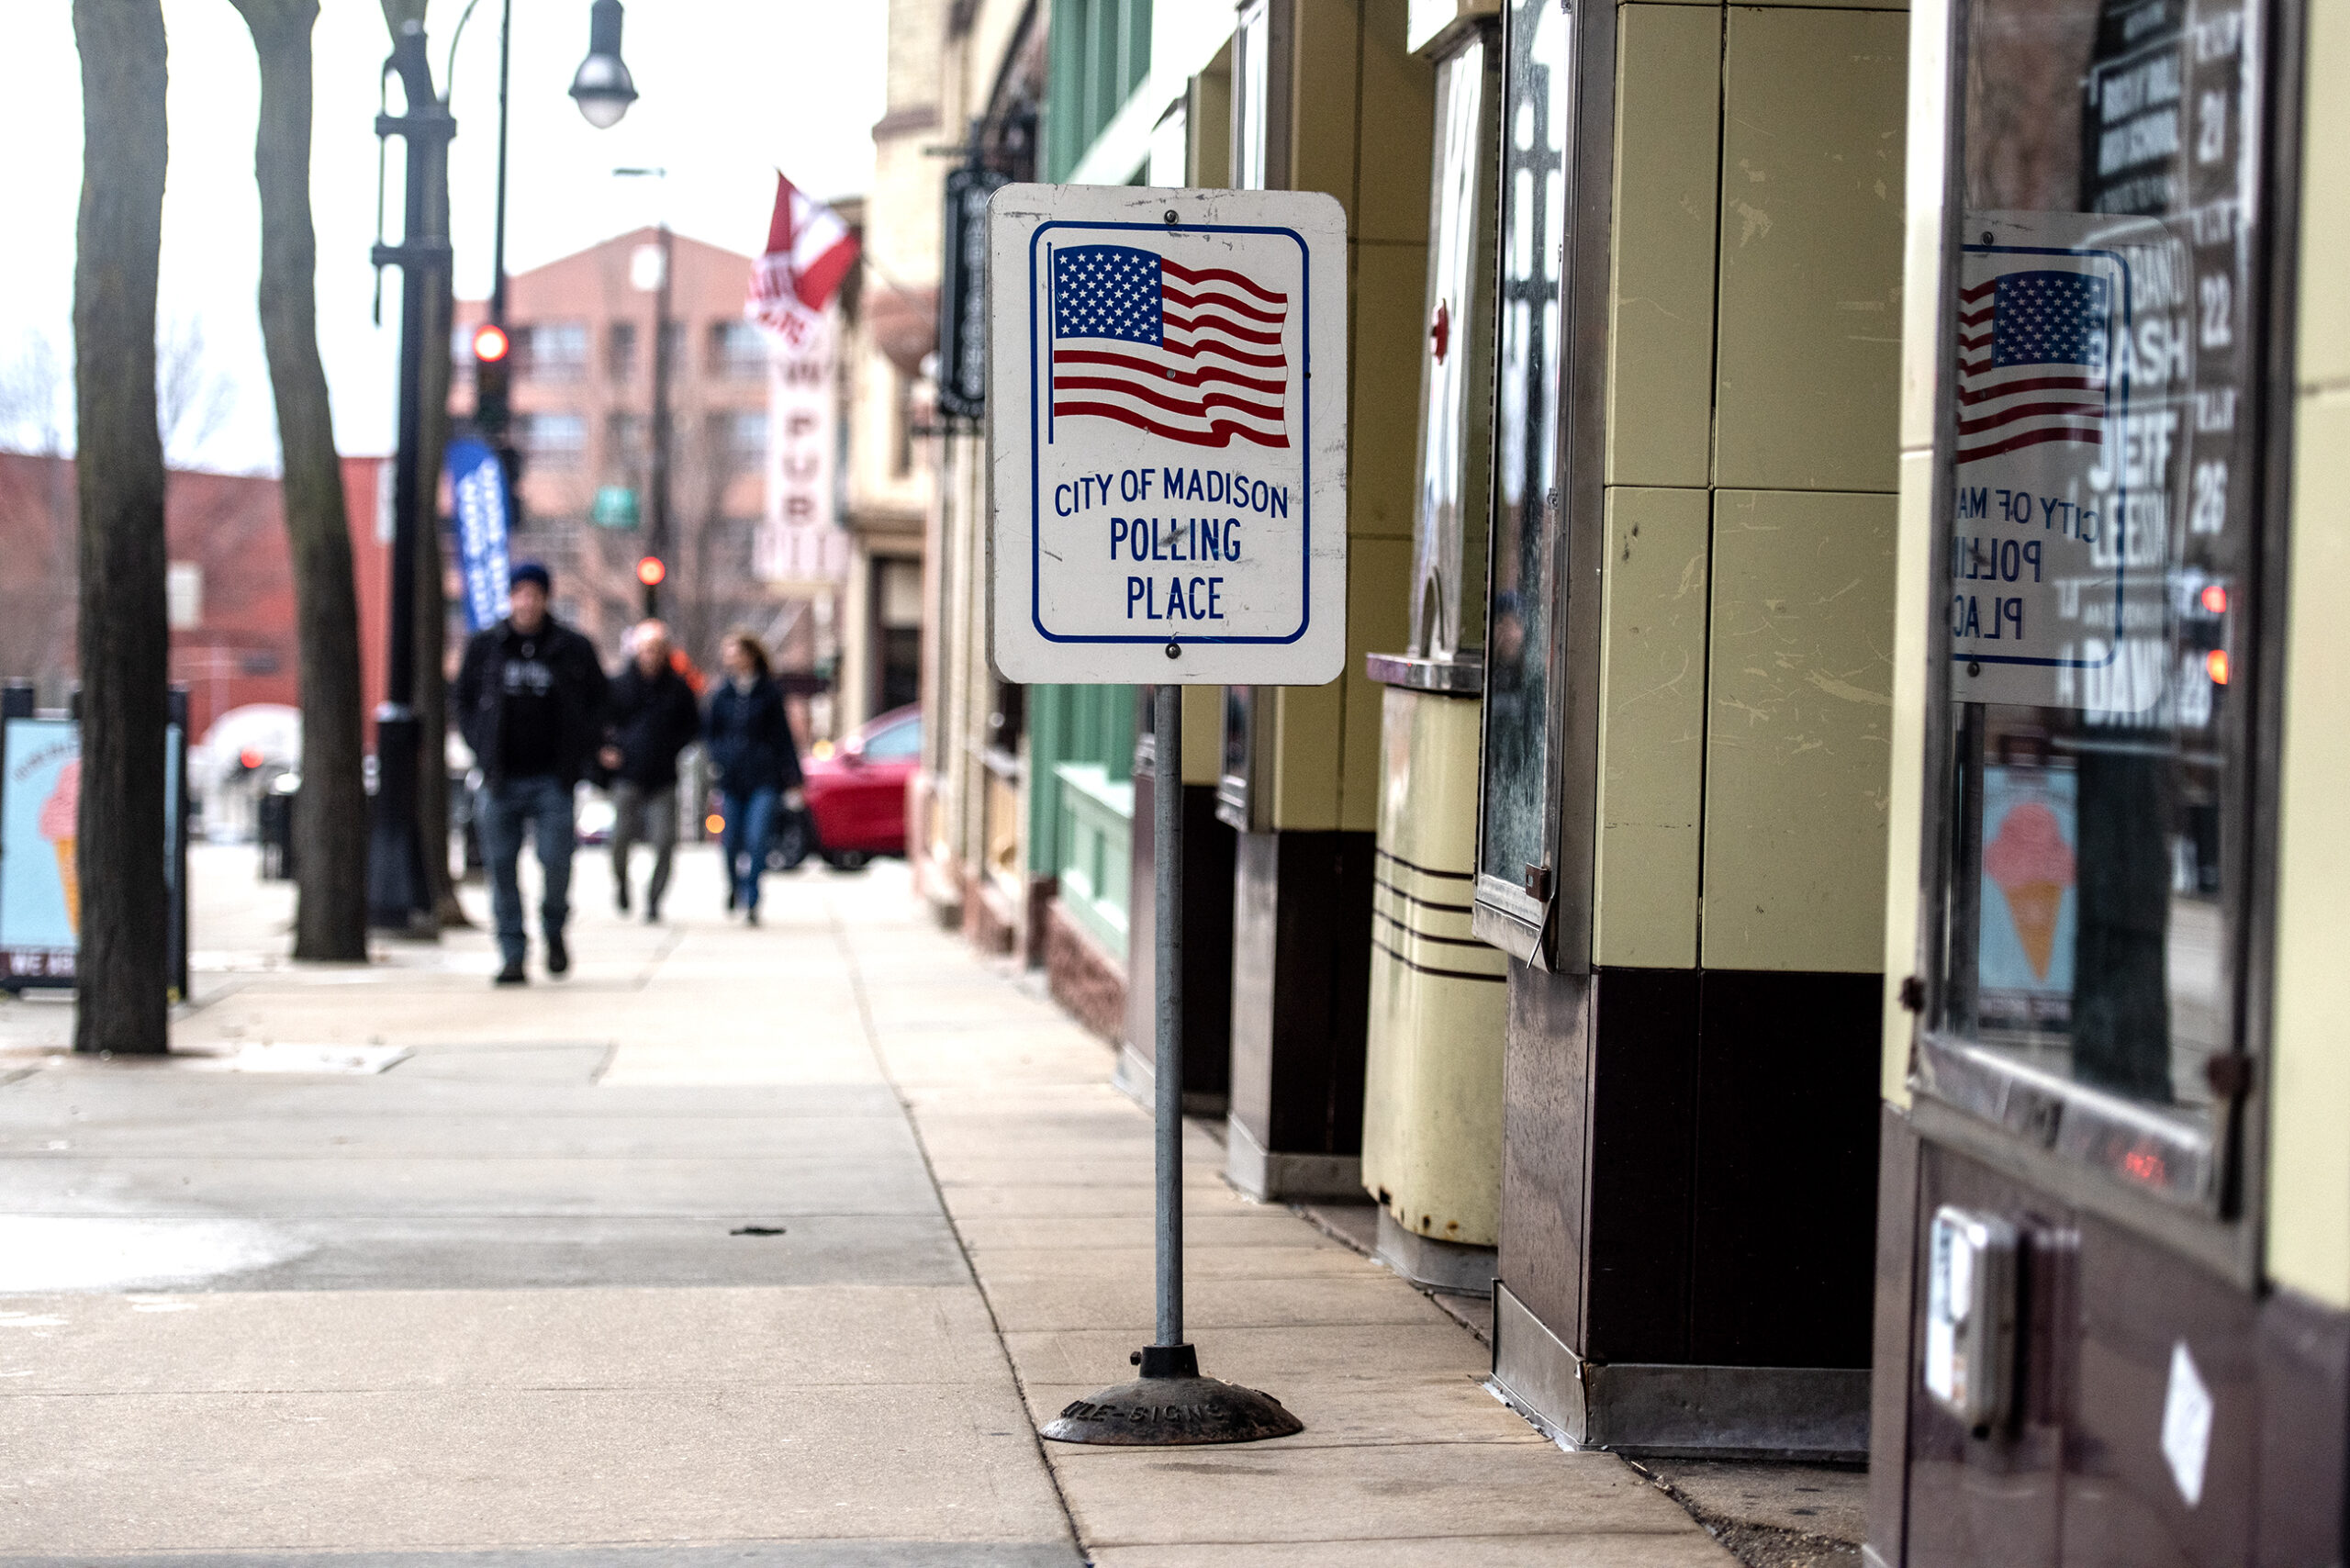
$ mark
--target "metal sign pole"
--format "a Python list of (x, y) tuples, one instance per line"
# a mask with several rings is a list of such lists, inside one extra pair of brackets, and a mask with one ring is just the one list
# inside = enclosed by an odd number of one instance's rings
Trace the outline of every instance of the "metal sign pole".
[[(1182, 1250), (1182, 687), (1170, 683), (1155, 686), (1153, 784), (1154, 974), (1155, 978), (1156, 1341), (1132, 1355), (1141, 1377), (1070, 1404), (1041, 1431), (1047, 1439), (1100, 1444), (1172, 1445), (1239, 1442), (1292, 1435), (1304, 1425), (1270, 1394), (1200, 1375), (1195, 1349), (1184, 1340)], [(1181, 648), (1170, 640), (1168, 657), (1181, 657)]]
[(1163, 683), (1154, 689), (1153, 856), (1156, 1014), (1155, 1064), (1157, 1348), (1183, 1347), (1182, 1195), (1182, 937), (1181, 687)]

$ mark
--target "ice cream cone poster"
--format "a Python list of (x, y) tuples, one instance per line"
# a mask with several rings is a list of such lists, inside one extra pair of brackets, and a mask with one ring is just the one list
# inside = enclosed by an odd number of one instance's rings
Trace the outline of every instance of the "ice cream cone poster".
[(2076, 778), (2070, 770), (1994, 766), (1985, 768), (1980, 932), (1980, 984), (1986, 1022), (2002, 1010), (1996, 1005), (2002, 995), (2028, 1003), (2031, 1022), (2059, 1025), (2067, 1018), (2072, 990), (2077, 847)]
[(81, 902), (77, 854), (81, 743), (77, 725), (64, 720), (9, 719), (0, 741), (0, 964), (16, 978), (71, 978), (78, 942)]

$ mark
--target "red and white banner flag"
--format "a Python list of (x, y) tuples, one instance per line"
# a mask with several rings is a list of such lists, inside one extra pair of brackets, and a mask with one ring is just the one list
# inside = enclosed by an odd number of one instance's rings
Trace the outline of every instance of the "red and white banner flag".
[(834, 209), (808, 196), (780, 174), (766, 250), (755, 265), (747, 313), (795, 343), (803, 338), (837, 290), (859, 255), (858, 241)]

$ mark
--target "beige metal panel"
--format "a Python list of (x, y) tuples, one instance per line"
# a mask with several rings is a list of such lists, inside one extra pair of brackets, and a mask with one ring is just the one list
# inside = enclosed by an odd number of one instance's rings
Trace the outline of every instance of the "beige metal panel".
[(1711, 969), (1873, 972), (1883, 960), (1896, 502), (1892, 495), (1723, 490), (1715, 498), (1701, 962)]
[(1230, 182), (1231, 84), (1231, 46), (1228, 40), (1205, 68), (1190, 80), (1187, 95), (1187, 185), (1197, 187), (1225, 188)]
[(1612, 488), (1607, 493), (1602, 607), (1599, 827), (1595, 875), (1594, 963), (1609, 966), (1689, 969), (1697, 965), (1701, 822), (1704, 792), (1708, 565), (1711, 497), (1705, 489)]
[(1221, 774), (1224, 688), (1217, 686), (1192, 686), (1183, 689), (1183, 740), (1181, 767), (1182, 781), (1189, 785), (1214, 785)]
[(2293, 500), (2278, 859), (2269, 1179), (2266, 1183), (2266, 1271), (2271, 1279), (2338, 1308), (2350, 1308), (2350, 1049), (2344, 1048), (2343, 1019), (2350, 1014), (2350, 967), (2342, 963), (2343, 934), (2350, 929), (2350, 823), (2342, 807), (2350, 769), (2350, 730), (2343, 695), (2350, 681), (2350, 306), (2342, 281), (2350, 275), (2350, 7), (2330, 3), (2309, 7), (2298, 371), (2307, 393), (2299, 400)]
[(1413, 55), (1405, 46), (1405, 0), (1362, 0), (1360, 81), (1361, 113), (1357, 166), (1357, 199), (1350, 210), (1349, 235), (1359, 240), (1427, 244), (1429, 176), (1433, 133), (1435, 73), (1430, 63)]
[(2303, 195), (2300, 217), (2303, 227), (2297, 372), (2303, 386), (2350, 386), (2350, 8), (2334, 0), (2308, 6)]
[(1954, 0), (1920, 0), (1910, 14), (1906, 185), (1909, 197), (1905, 226), (1901, 331), (1903, 336), (1899, 441), (1903, 452), (1931, 449), (1937, 427), (1937, 397), (1949, 360), (1938, 324), (1944, 239), (1944, 198), (1954, 140), (1951, 84)]
[(1731, 7), (1726, 35), (1715, 478), (1723, 487), (1893, 490), (1900, 357), (1907, 17), (1893, 12)]
[[(1292, 123), (1290, 188), (1324, 191), (1339, 200), (1347, 209), (1348, 235), (1355, 236), (1357, 213), (1360, 19), (1358, 0), (1293, 0), (1292, 46)], [(1425, 178), (1415, 181), (1416, 188), (1424, 188)]]
[(1378, 827), (1380, 806), (1382, 705), (1384, 688), (1369, 678), (1364, 666), (1364, 652), (1400, 649), (1408, 639), (1413, 545), (1409, 540), (1356, 538), (1349, 544), (1348, 663), (1340, 682), (1344, 691), (1344, 722), (1338, 826), (1344, 830), (1369, 832)]
[[(1411, 540), (1414, 522), (1427, 259), (1426, 235), (1410, 245), (1364, 242), (1352, 245), (1353, 271), (1350, 411), (1348, 436), (1348, 512), (1345, 522), (1352, 542), (1372, 537)], [(1422, 141), (1421, 164), (1427, 163), (1431, 149)], [(1400, 650), (1403, 640), (1372, 647)]]
[[(1258, 689), (1273, 691), (1271, 825), (1275, 830), (1324, 831), (1339, 828), (1341, 766), (1345, 752), (1346, 684), (1343, 679), (1317, 688)], [(1349, 661), (1359, 663), (1362, 655), (1349, 641)]]
[(1709, 480), (1713, 408), (1716, 222), (1718, 207), (1720, 67), (1723, 17), (1718, 8), (1637, 3), (1619, 11), (1608, 380), (1606, 482), (1612, 485), (1703, 487)]
[(2350, 819), (2343, 810), (2350, 778), (2350, 722), (2343, 698), (2350, 684), (2350, 307), (2342, 283), (2350, 270), (2350, 7), (2326, 3), (2309, 7), (2299, 369), (2306, 391), (2299, 400), (2295, 444), (2280, 793), (2270, 1143), (2265, 1262), (2268, 1277), (2338, 1309), (2350, 1308), (2350, 1058), (2342, 1021), (2350, 1015), (2350, 966), (2343, 963), (2344, 933), (2350, 930)]
[(1447, 1241), (1491, 1247), (1496, 1240), (1502, 1151), (1503, 1050), (1506, 1021), (1506, 959), (1471, 936), (1469, 913), (1473, 881), (1480, 703), (1474, 700), (1385, 688), (1371, 1003), (1367, 1047), (1362, 1172), (1364, 1186), (1409, 1230)]
[(1917, 971), (1925, 780), (1926, 710), (1931, 617), (1942, 601), (1931, 577), (1934, 517), (1933, 454), (1930, 449), (1901, 456), (1893, 594), (1889, 789), (1886, 840), (1882, 1092), (1886, 1101), (1908, 1105), (1908, 1067), (1915, 1017), (1899, 1002), (1903, 980)]

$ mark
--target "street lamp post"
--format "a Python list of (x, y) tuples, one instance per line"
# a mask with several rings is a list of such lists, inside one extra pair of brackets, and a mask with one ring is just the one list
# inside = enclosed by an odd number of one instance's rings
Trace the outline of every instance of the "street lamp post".
[(424, 318), (430, 292), (452, 263), (448, 237), (435, 231), (431, 181), (444, 170), (454, 120), (433, 89), (422, 28), (413, 21), (403, 25), (389, 63), (401, 79), (406, 105), (400, 116), (378, 115), (377, 136), (402, 136), (407, 144), (403, 232), (398, 245), (375, 244), (375, 265), (397, 264), (403, 272), (397, 449), (394, 473), (394, 510), (386, 700), (376, 711), (376, 779), (370, 834), (368, 902), (371, 925), (414, 935), (437, 935), (424, 865), (418, 811), (420, 734), (415, 710), (417, 547), (431, 478), (423, 473)]

